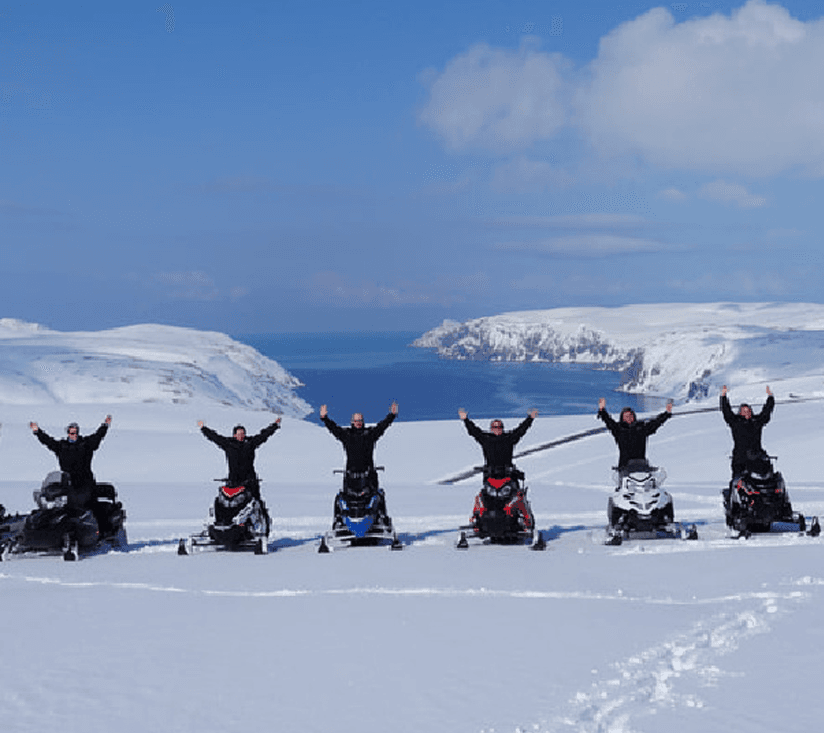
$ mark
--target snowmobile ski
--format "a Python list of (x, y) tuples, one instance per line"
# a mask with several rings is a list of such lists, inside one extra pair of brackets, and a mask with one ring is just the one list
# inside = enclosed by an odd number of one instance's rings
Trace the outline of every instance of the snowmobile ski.
[(800, 536), (817, 537), (822, 533), (818, 516), (813, 516), (808, 520), (803, 514), (798, 514), (789, 519), (773, 521), (766, 525), (751, 525), (742, 520), (735, 522), (731, 528), (734, 539), (749, 539), (755, 535), (774, 534), (790, 534), (795, 533)]
[(657, 527), (641, 530), (620, 525), (607, 527), (604, 544), (608, 546), (619, 546), (626, 541), (649, 540), (680, 540), (691, 541), (699, 539), (696, 524), (685, 525), (678, 522)]
[(318, 548), (318, 552), (324, 554), (331, 551), (347, 547), (387, 545), (393, 551), (403, 550), (404, 545), (390, 525), (382, 528), (375, 525), (368, 531), (359, 536), (354, 534), (344, 526), (339, 525), (329, 531), (324, 533), (321, 538), (321, 542)]
[(503, 542), (488, 536), (482, 536), (477, 533), (474, 525), (464, 525), (459, 528), (460, 534), (454, 548), (463, 550), (468, 549), (472, 545), (522, 545), (534, 551), (545, 551), (547, 548), (547, 541), (542, 532), (536, 532), (532, 537), (525, 536), (515, 541), (509, 541)]

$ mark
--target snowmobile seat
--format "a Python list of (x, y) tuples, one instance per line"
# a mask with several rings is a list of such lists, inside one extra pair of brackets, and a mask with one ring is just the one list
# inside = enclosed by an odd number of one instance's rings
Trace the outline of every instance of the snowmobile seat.
[(342, 493), (360, 496), (367, 493), (371, 495), (379, 490), (379, 485), (377, 471), (384, 469), (381, 465), (372, 470), (368, 470), (363, 472), (345, 471), (335, 471), (343, 474)]
[(625, 465), (614, 468), (623, 476), (633, 473), (646, 473), (650, 474), (658, 470), (657, 467), (650, 465), (646, 458), (642, 459), (630, 459)]

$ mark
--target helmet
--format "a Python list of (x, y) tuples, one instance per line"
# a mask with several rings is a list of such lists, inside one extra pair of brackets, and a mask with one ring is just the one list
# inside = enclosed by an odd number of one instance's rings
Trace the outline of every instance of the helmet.
[(502, 420), (500, 419), (492, 419), (490, 423), (490, 429), (491, 429), (496, 425), (500, 425), (501, 429), (504, 429), (504, 424)]
[(72, 429), (76, 430), (78, 434), (80, 433), (80, 429), (78, 423), (74, 422), (70, 422), (66, 427), (66, 431), (67, 433)]

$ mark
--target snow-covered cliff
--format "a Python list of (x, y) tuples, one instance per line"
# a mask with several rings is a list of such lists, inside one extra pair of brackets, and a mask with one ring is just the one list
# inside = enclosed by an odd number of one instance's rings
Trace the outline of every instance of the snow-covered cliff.
[(516, 312), (462, 322), (447, 321), (418, 338), (413, 345), (436, 350), (444, 358), (510, 361), (549, 361), (582, 363), (621, 371), (625, 391), (667, 395), (682, 399), (693, 399), (716, 393), (721, 384), (738, 385), (783, 381), (798, 395), (824, 395), (824, 305), (815, 304), (754, 304), (716, 303), (634, 305), (615, 308), (568, 308), (538, 311)]
[(273, 412), (294, 417), (303, 417), (311, 411), (311, 407), (294, 393), (301, 383), (274, 361), (221, 333), (158, 325), (138, 325), (97, 332), (56, 332), (38, 325), (0, 318), (0, 401), (6, 404), (115, 403), (163, 402), (167, 403), (208, 402)]

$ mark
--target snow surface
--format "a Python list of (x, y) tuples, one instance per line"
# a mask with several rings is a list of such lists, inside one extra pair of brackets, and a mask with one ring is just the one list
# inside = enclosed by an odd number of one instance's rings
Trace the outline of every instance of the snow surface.
[(785, 393), (803, 397), (824, 396), (824, 385), (820, 367), (824, 353), (824, 305), (783, 303), (716, 303), (712, 304), (665, 304), (633, 305), (616, 308), (568, 308), (507, 313), (463, 322), (446, 321), (417, 339), (414, 345), (434, 349), (445, 358), (514, 361), (558, 361), (596, 364), (621, 371), (626, 391), (667, 396), (686, 401), (718, 394), (721, 385), (760, 384), (767, 380), (784, 382)]
[(301, 383), (274, 361), (223, 334), (161, 325), (137, 325), (96, 332), (56, 332), (38, 325), (5, 318), (0, 320), (0, 395), (4, 404), (163, 403), (212, 402), (274, 412), (300, 418), (311, 412), (311, 407), (293, 392)]
[[(605, 433), (523, 457), (533, 508), (550, 548), (541, 554), (522, 547), (477, 546), (456, 551), (457, 527), (468, 520), (478, 478), (447, 487), (436, 482), (478, 463), (481, 452), (458, 421), (404, 423), (402, 413), (377, 446), (389, 508), (406, 549), (358, 548), (317, 555), (319, 536), (328, 528), (343, 455), (338, 443), (318, 424), (290, 418), (258, 452), (257, 465), (274, 520), (269, 556), (222, 553), (176, 556), (177, 539), (199, 530), (225, 465), (222, 453), (198, 434), (198, 418), (225, 434), (240, 420), (254, 433), (268, 423), (268, 416), (204, 399), (183, 404), (6, 405), (2, 413), (0, 501), (10, 510), (29, 511), (32, 492), (55, 463), (26, 427), (31, 418), (56, 433), (74, 417), (91, 428), (109, 411), (115, 419), (94, 463), (98, 480), (115, 482), (127, 510), (128, 550), (67, 563), (56, 557), (13, 558), (0, 566), (0, 624), (6, 673), (0, 691), (2, 730), (17, 733), (108, 731), (314, 731), (491, 733), (584, 731), (637, 732), (817, 731), (824, 709), (818, 684), (824, 625), (823, 539), (777, 535), (737, 541), (727, 537), (718, 493), (728, 478), (730, 437), (719, 413), (678, 414), (650, 439), (649, 457), (666, 469), (678, 519), (698, 523), (699, 541), (647, 541), (606, 548), (601, 542), (616, 447)], [(820, 468), (822, 402), (784, 403), (787, 394), (774, 384), (779, 402), (763, 442), (778, 458), (795, 506), (809, 515), (824, 515), (824, 483)], [(539, 419), (519, 446), (521, 450), (598, 426), (593, 414)]]
[[(0, 321), (0, 467), (0, 500), (10, 512), (32, 509), (31, 493), (56, 463), (27, 428), (31, 419), (56, 436), (74, 419), (89, 433), (110, 412), (114, 423), (94, 461), (97, 479), (115, 483), (127, 511), (128, 549), (68, 563), (57, 557), (14, 557), (0, 566), (0, 625), (6, 673), (0, 692), (1, 730), (16, 733), (111, 731), (316, 731), (481, 733), (815, 731), (824, 710), (818, 683), (820, 644), (824, 639), (823, 539), (783, 535), (733, 541), (725, 529), (719, 492), (728, 479), (731, 439), (719, 413), (684, 407), (650, 441), (649, 458), (666, 468), (677, 519), (698, 524), (699, 541), (644, 541), (608, 548), (601, 543), (616, 447), (605, 432), (532, 453), (517, 461), (527, 474), (533, 509), (550, 548), (477, 546), (457, 551), (458, 527), (468, 520), (479, 479), (439, 484), (479, 462), (480, 452), (459, 421), (403, 422), (403, 412), (377, 446), (389, 508), (406, 549), (356, 548), (318, 555), (319, 537), (329, 526), (343, 455), (338, 443), (318, 424), (298, 419), (308, 409), (292, 393), (290, 378), (275, 364), (221, 335), (145, 325), (94, 334), (57, 334), (35, 325)], [(748, 307), (738, 306), (743, 326), (726, 325), (727, 344), (750, 335), (763, 343), (764, 364), (734, 360), (712, 374), (729, 382), (733, 402), (745, 400), (759, 408), (767, 378), (779, 401), (763, 442), (779, 459), (796, 510), (824, 517), (824, 488), (819, 459), (823, 402), (815, 398), (823, 375), (816, 361), (817, 307), (789, 308), (781, 325), (777, 307), (764, 307), (772, 326), (749, 324)], [(226, 435), (240, 421), (254, 434), (272, 420), (263, 410), (285, 413), (281, 429), (258, 452), (257, 466), (274, 521), (269, 556), (207, 552), (184, 558), (176, 555), (177, 539), (200, 530), (225, 467), (223, 455), (196, 430), (200, 419)], [(518, 448), (523, 451), (600, 426), (592, 414), (538, 419)], [(678, 307), (651, 307), (623, 343), (637, 342), (657, 314), (667, 341), (688, 340), (700, 319), (674, 326)], [(789, 343), (795, 349), (785, 364), (777, 354)], [(723, 306), (708, 306), (714, 319)], [(790, 400), (800, 390), (807, 401)]]

